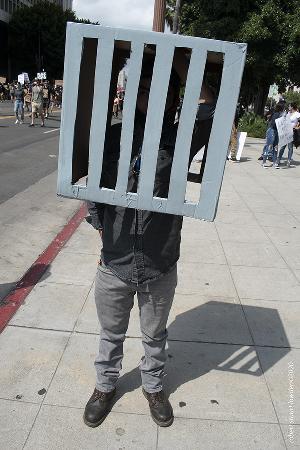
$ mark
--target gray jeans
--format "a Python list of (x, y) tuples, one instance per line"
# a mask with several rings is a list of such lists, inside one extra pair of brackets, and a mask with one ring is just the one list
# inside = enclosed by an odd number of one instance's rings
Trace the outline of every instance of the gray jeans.
[(136, 293), (140, 312), (140, 326), (142, 334), (142, 341), (145, 354), (142, 358), (140, 366), (143, 387), (148, 392), (153, 393), (161, 390), (166, 358), (165, 345), (166, 347), (167, 333), (166, 326), (177, 283), (177, 267), (173, 268), (169, 273), (156, 280), (137, 286), (131, 283), (124, 282), (111, 272), (109, 268), (99, 265), (96, 277), (95, 290), (95, 299), (99, 321), (101, 326), (100, 337), (99, 353), (95, 361), (95, 365), (97, 376), (96, 388), (103, 392), (108, 392), (114, 389), (122, 367), (123, 351), (123, 345), (129, 322), (130, 312), (133, 306), (134, 297)]

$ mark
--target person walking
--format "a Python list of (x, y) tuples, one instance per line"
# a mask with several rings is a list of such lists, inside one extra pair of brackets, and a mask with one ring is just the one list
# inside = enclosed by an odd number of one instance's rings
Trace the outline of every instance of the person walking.
[(13, 93), (12, 93), (14, 101), (14, 111), (16, 119), (15, 124), (19, 124), (17, 123), (23, 124), (24, 120), (24, 91), (22, 85), (18, 82), (15, 86)]
[(31, 122), (30, 127), (34, 127), (35, 126), (34, 122), (35, 116), (36, 113), (40, 115), (41, 119), (41, 127), (44, 127), (44, 123), (43, 104), (43, 89), (41, 85), (39, 80), (35, 80), (33, 84), (32, 91), (32, 96), (31, 101), (32, 99), (31, 108), (32, 113), (31, 116)]
[[(292, 159), (293, 153), (293, 140), (286, 145), (282, 146), (279, 151), (278, 158), (276, 162), (277, 167), (279, 168), (286, 146), (288, 146), (288, 157), (286, 163), (287, 167), (290, 167)], [(292, 103), (290, 106), (290, 110), (288, 114), (287, 113), (287, 117), (290, 121), (293, 127), (293, 129), (297, 126), (298, 122), (299, 117), (300, 119), (300, 114), (297, 103)]]

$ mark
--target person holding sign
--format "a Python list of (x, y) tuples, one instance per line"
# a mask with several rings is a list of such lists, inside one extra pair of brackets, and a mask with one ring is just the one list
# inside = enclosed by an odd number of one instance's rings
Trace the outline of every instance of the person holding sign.
[[(289, 166), (290, 168), (293, 152), (293, 140), (291, 140), (291, 141), (281, 147), (279, 151), (278, 158), (276, 162), (276, 167), (279, 167), (286, 147), (287, 144), (288, 146), (288, 156), (286, 164), (288, 168)], [(297, 104), (293, 103), (292, 102), (289, 113), (287, 115), (287, 119), (289, 119), (293, 129), (297, 126), (300, 115), (299, 110)]]

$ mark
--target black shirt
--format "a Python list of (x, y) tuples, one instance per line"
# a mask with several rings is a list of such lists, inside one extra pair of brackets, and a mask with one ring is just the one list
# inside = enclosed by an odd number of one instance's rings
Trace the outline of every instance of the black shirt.
[[(140, 210), (96, 203), (87, 202), (90, 215), (90, 221), (95, 229), (102, 229), (103, 246), (101, 256), (104, 263), (121, 279), (137, 284), (141, 284), (157, 278), (171, 270), (179, 259), (182, 222), (182, 216)], [(163, 126), (162, 134), (158, 154), (158, 160), (154, 188), (154, 196), (161, 197), (167, 197), (168, 193), (170, 175), (177, 133), (177, 124), (171, 124), (166, 122)], [(107, 144), (104, 150), (102, 174), (100, 185), (109, 188), (115, 187), (120, 149), (120, 143), (121, 123), (112, 126), (106, 140)], [(201, 147), (208, 143), (214, 110), (214, 106), (203, 105), (199, 110), (193, 136), (190, 155), (190, 162)], [(138, 179), (134, 172), (134, 166), (142, 144), (143, 126), (137, 123), (135, 128), (128, 186), (128, 192), (136, 192)]]

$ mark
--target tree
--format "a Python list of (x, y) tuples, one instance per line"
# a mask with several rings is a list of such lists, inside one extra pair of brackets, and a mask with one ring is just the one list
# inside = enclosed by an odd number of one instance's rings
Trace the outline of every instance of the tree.
[[(181, 32), (185, 34), (229, 41), (247, 42), (248, 46), (247, 60), (242, 84), (241, 95), (242, 102), (247, 105), (254, 103), (255, 113), (262, 114), (267, 97), (270, 84), (277, 82), (282, 89), (292, 81), (296, 83), (300, 76), (300, 29), (299, 20), (300, 8), (297, 0), (183, 0), (180, 21)], [(172, 21), (175, 0), (168, 0), (168, 21)]]
[(89, 20), (77, 19), (73, 11), (69, 10), (64, 11), (61, 7), (55, 4), (43, 1), (35, 4), (32, 7), (22, 6), (15, 10), (9, 24), (9, 53), (11, 61), (12, 73), (15, 78), (18, 73), (24, 72), (28, 72), (31, 78), (37, 75), (35, 74), (45, 68), (48, 79), (61, 79), (63, 75), (65, 40), (66, 25), (68, 21), (72, 22), (79, 21), (85, 23), (91, 23)]

